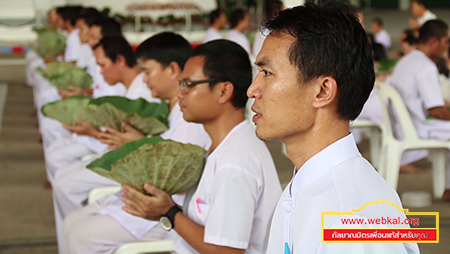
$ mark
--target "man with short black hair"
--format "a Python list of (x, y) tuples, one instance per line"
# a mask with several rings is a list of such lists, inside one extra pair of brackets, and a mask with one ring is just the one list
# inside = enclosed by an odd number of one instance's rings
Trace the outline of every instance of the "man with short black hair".
[(221, 31), (226, 25), (228, 23), (228, 19), (224, 11), (220, 9), (216, 9), (210, 13), (209, 18), (210, 26), (207, 31), (206, 36), (203, 42), (204, 43), (214, 40), (221, 39), (223, 38)]
[(250, 24), (250, 18), (249, 13), (241, 9), (236, 9), (238, 10), (235, 10), (231, 13), (229, 21), (231, 30), (229, 32), (227, 39), (236, 43), (245, 49), (245, 51), (249, 54), (251, 53), (250, 44), (247, 38), (244, 33), (249, 28)]
[(201, 123), (213, 142), (207, 154), (205, 167), (197, 188), (192, 194), (191, 198), (186, 200), (182, 211), (174, 202), (169, 195), (153, 186), (147, 184), (143, 187), (152, 197), (140, 193), (128, 186), (122, 187), (125, 204), (124, 210), (132, 214), (146, 219), (155, 220), (166, 218), (170, 220), (172, 226), (164, 228), (168, 230), (175, 230), (178, 234), (174, 242), (175, 252), (184, 254), (195, 253), (264, 253), (270, 221), (281, 191), (279, 180), (270, 154), (264, 143), (257, 138), (250, 123), (246, 120), (244, 112), (247, 99), (245, 92), (251, 82), (252, 76), (251, 65), (247, 54), (244, 49), (235, 43), (225, 40), (216, 40), (196, 47), (186, 64), (180, 83), (179, 104), (185, 120), (189, 122)]
[(60, 15), (63, 21), (64, 25), (64, 30), (69, 34), (67, 35), (66, 48), (64, 54), (64, 60), (67, 62), (76, 62), (79, 54), (81, 50), (81, 44), (80, 39), (78, 34), (80, 30), (75, 27), (77, 19), (80, 13), (84, 8), (80, 6), (67, 6), (65, 7), (57, 8), (57, 11)]
[[(409, 112), (418, 134), (420, 138), (429, 139), (450, 140), (450, 111), (443, 98), (442, 94), (438, 69), (432, 59), (442, 57), (449, 47), (449, 27), (443, 20), (429, 20), (420, 28), (417, 48), (401, 59), (397, 64), (392, 74), (390, 84), (396, 88), (402, 97)], [(446, 190), (443, 196), (444, 200), (450, 201), (450, 164), (448, 161), (447, 166), (447, 177)], [(435, 119), (428, 119), (430, 117)]]
[[(349, 121), (354, 120), (360, 113), (374, 86), (375, 75), (371, 49), (365, 32), (352, 8), (337, 1), (330, 1), (320, 6), (310, 3), (281, 11), (278, 16), (266, 23), (265, 28), (270, 31), (256, 60), (259, 73), (248, 90), (248, 96), (255, 99), (252, 109), (256, 114), (253, 119), (258, 137), (264, 140), (274, 140), (283, 142), (286, 147), (287, 156), (295, 165), (293, 178), (284, 191), (273, 216), (267, 253), (322, 253), (419, 253), (416, 243), (330, 243), (322, 242), (322, 228), (338, 229), (346, 227), (340, 219), (355, 216), (345, 215), (322, 217), (322, 212), (351, 212), (373, 201), (384, 200), (401, 207), (401, 203), (397, 193), (360, 154), (356, 146), (353, 136), (349, 131)], [(377, 203), (365, 208), (358, 213), (357, 218), (374, 218), (373, 215), (407, 218), (392, 205)], [(369, 228), (380, 228), (385, 226), (371, 224)], [(365, 225), (350, 225), (360, 228)]]
[(411, 5), (410, 7), (412, 15), (417, 19), (410, 18), (409, 21), (410, 28), (415, 29), (420, 29), (421, 26), (426, 22), (430, 20), (437, 19), (437, 16), (429, 10), (428, 9), (425, 0), (411, 0)]
[(391, 39), (388, 33), (384, 28), (383, 20), (379, 17), (375, 17), (372, 21), (371, 24), (371, 29), (374, 35), (374, 41), (382, 45), (385, 51), (387, 57), (388, 51), (391, 46)]

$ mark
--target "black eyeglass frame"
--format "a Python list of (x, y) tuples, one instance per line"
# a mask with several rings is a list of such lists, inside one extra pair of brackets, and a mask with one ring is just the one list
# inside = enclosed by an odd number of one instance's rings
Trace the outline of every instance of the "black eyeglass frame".
[(182, 92), (185, 93), (186, 93), (186, 88), (189, 87), (194, 86), (199, 84), (215, 82), (221, 82), (221, 79), (213, 78), (209, 78), (211, 79), (199, 80), (195, 81), (191, 81), (179, 80), (179, 84)]

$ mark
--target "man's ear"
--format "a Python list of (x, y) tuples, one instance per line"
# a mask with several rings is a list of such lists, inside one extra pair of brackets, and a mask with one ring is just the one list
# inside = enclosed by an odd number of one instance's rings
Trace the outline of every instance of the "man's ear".
[(313, 107), (318, 108), (323, 108), (335, 102), (337, 97), (338, 89), (337, 83), (335, 79), (332, 77), (328, 76), (324, 76), (317, 79), (317, 87), (315, 90), (315, 96), (313, 104)]
[(122, 55), (117, 55), (116, 58), (115, 64), (121, 67), (127, 67), (127, 65), (125, 57)]
[(166, 68), (170, 75), (171, 79), (176, 80), (178, 80), (182, 72), (182, 70), (179, 65), (179, 64), (173, 61), (174, 62), (170, 62), (168, 66)]
[(224, 103), (232, 100), (234, 91), (234, 86), (231, 82), (227, 81), (225, 82), (221, 82), (217, 84), (216, 83), (215, 89), (218, 89), (217, 93), (219, 96), (219, 103)]

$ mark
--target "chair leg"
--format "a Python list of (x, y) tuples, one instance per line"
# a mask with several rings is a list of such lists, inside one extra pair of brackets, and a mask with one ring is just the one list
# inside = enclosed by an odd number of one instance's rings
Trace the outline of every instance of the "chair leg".
[(386, 156), (386, 163), (385, 161), (386, 166), (385, 173), (386, 177), (386, 181), (396, 190), (397, 190), (400, 166), (401, 157), (403, 153), (403, 150), (399, 148), (392, 144), (390, 148), (389, 147), (389, 152)]
[(432, 168), (433, 170), (433, 185), (434, 197), (437, 198), (441, 198), (445, 190), (446, 179), (445, 174), (447, 155), (446, 150), (440, 149), (438, 150), (430, 150), (430, 154), (432, 158), (433, 162)]
[(376, 168), (378, 169), (380, 165), (380, 156), (381, 134), (379, 128), (371, 128), (371, 136), (370, 141), (371, 157), (372, 165)]
[(382, 141), (382, 146), (381, 144), (382, 149), (380, 152), (379, 160), (377, 169), (379, 174), (384, 178), (386, 179), (386, 176), (387, 158), (389, 154), (389, 146), (383, 142)]

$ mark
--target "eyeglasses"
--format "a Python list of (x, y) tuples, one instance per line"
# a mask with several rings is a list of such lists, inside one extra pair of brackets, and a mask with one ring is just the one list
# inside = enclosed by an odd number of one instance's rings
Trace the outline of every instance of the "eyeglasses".
[(194, 86), (200, 84), (214, 82), (219, 82), (222, 80), (218, 79), (204, 79), (206, 80), (190, 81), (180, 80), (179, 83), (182, 93), (186, 94), (187, 91), (187, 87)]

